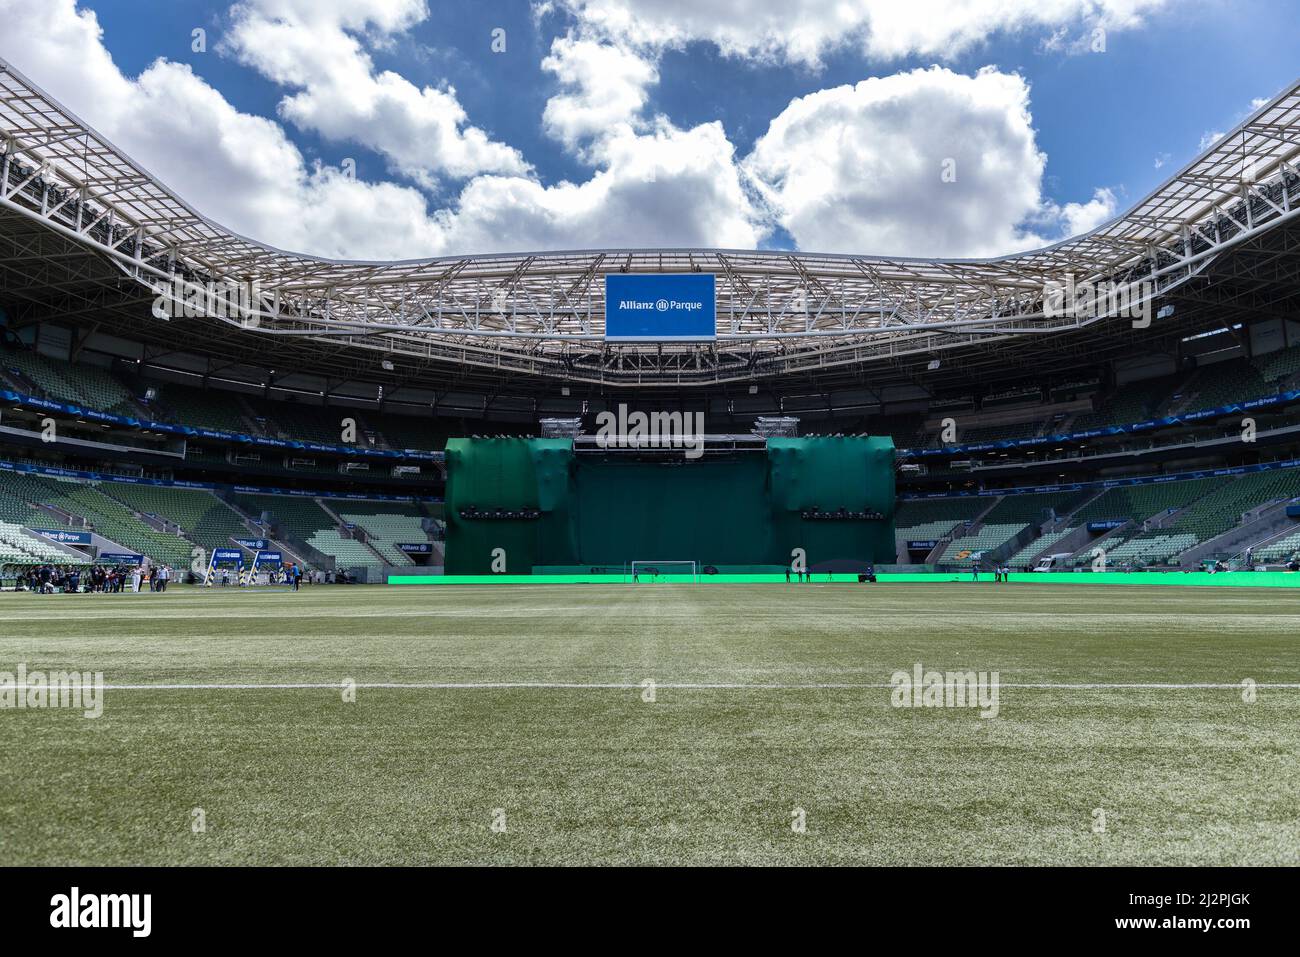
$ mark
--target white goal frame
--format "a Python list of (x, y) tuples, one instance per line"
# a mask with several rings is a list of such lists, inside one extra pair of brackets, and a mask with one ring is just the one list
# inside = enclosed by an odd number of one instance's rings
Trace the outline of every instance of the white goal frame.
[(698, 562), (690, 560), (653, 561), (641, 560), (631, 561), (631, 583), (640, 583), (642, 579), (638, 574), (638, 568), (652, 568), (656, 569), (656, 574), (650, 578), (646, 579), (652, 581), (657, 579), (664, 566), (688, 566), (693, 584), (699, 582), (699, 571)]

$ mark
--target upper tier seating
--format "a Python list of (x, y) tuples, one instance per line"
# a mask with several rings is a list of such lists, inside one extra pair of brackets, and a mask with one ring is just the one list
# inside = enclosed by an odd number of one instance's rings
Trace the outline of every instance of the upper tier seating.
[[(291, 401), (248, 398), (247, 402), (255, 422), (264, 424), (268, 433), (289, 439), (336, 446), (346, 444), (365, 445), (360, 411), (338, 408), (307, 405)], [(343, 443), (343, 421), (346, 417), (352, 419), (357, 423), (356, 442)]]
[(1170, 377), (1118, 386), (1103, 402), (1097, 411), (1076, 415), (1065, 431), (1075, 432), (1145, 421), (1160, 413), (1183, 380), (1175, 377)]
[(237, 434), (250, 432), (250, 427), (241, 414), (241, 397), (236, 394), (169, 383), (156, 385), (159, 397), (156, 404), (152, 407), (159, 418), (180, 424)]
[(48, 398), (93, 409), (132, 417), (138, 415), (129, 390), (106, 370), (89, 364), (72, 364), (51, 359), (33, 351), (8, 349), (0, 352), (0, 365), (16, 370), (40, 388)]
[(1230, 361), (1206, 367), (1200, 371), (1190, 380), (1189, 385), (1194, 394), (1191, 400), (1180, 412), (1187, 413), (1222, 407), (1246, 398), (1257, 397), (1270, 394), (1273, 390), (1253, 366), (1239, 361)]
[(1300, 372), (1300, 344), (1267, 354), (1254, 360), (1254, 364), (1262, 380), (1272, 386), (1278, 385)]

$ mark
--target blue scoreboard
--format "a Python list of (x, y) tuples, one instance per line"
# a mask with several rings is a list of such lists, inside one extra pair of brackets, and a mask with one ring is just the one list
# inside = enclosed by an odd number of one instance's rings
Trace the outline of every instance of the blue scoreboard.
[(701, 341), (716, 339), (716, 287), (714, 275), (699, 273), (665, 274), (619, 274), (607, 274), (605, 282), (605, 339), (616, 341)]

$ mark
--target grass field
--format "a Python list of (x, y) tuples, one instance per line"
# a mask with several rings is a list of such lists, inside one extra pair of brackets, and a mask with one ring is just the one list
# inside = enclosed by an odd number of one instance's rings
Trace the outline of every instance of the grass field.
[[(370, 864), (481, 863), (1300, 864), (1300, 689), (1271, 686), (1300, 683), (1300, 593), (1288, 590), (987, 583), (928, 585), (749, 585), (318, 587), (295, 593), (179, 590), (162, 595), (66, 596), (0, 595), (0, 669), (102, 671), (108, 688), (102, 718), (62, 709), (0, 711), (0, 859), (7, 864)], [(976, 709), (893, 708), (889, 675), (915, 666), (1000, 672), (1000, 714), (981, 720)], [(1248, 677), (1261, 685), (1252, 704), (1238, 686)], [(343, 680), (359, 682), (354, 702), (344, 701)], [(194, 809), (202, 808), (206, 831), (193, 831)], [(796, 808), (804, 810), (806, 830), (792, 829)], [(491, 828), (497, 808), (504, 812), (505, 831)], [(1148, 684), (1221, 687), (1112, 687)], [(641, 682), (656, 682), (652, 703)]]

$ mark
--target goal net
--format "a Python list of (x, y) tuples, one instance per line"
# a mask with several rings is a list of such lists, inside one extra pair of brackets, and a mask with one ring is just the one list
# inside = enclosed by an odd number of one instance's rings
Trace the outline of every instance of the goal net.
[(646, 561), (638, 560), (631, 563), (632, 583), (641, 583), (661, 581), (685, 581), (698, 582), (698, 566), (696, 561)]

